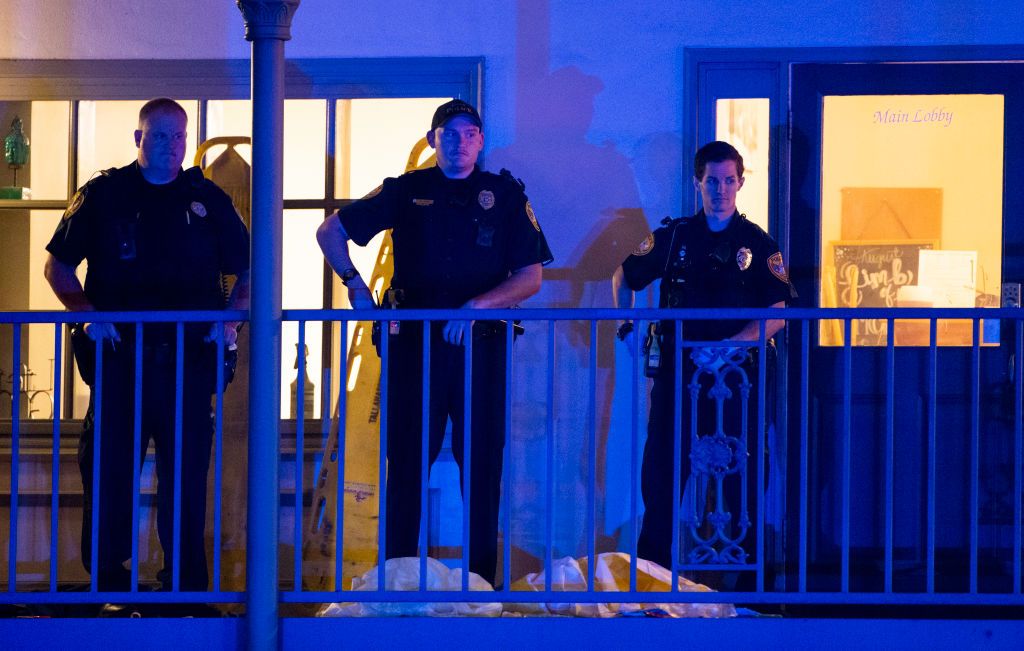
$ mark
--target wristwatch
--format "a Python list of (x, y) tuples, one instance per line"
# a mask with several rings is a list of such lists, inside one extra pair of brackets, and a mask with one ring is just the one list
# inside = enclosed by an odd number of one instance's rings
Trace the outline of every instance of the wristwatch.
[(347, 287), (350, 281), (359, 276), (358, 270), (353, 267), (349, 267), (341, 271), (339, 275), (343, 284)]

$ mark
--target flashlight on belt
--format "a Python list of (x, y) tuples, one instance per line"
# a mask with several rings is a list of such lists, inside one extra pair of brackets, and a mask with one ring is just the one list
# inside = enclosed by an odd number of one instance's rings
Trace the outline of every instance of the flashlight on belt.
[[(385, 300), (389, 307), (393, 310), (398, 308), (398, 304), (402, 297), (399, 289), (389, 288), (385, 293)], [(400, 331), (401, 322), (397, 320), (390, 320), (388, 326), (388, 331), (389, 335), (398, 335)]]

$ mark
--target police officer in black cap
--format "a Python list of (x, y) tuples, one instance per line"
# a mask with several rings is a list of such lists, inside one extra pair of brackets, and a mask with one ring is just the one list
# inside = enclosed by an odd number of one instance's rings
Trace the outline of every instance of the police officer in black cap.
[[(744, 181), (743, 157), (729, 143), (714, 141), (700, 148), (694, 159), (694, 184), (701, 196), (703, 209), (691, 217), (667, 220), (638, 246), (615, 273), (612, 286), (616, 306), (633, 307), (634, 293), (660, 278), (660, 308), (696, 308), (783, 307), (795, 296), (777, 243), (736, 209), (736, 196)], [(737, 469), (746, 464), (750, 502), (754, 494), (755, 456), (745, 457), (756, 449), (757, 395), (756, 348), (760, 335), (760, 321), (694, 320), (683, 323), (683, 341), (725, 341), (722, 347), (683, 349), (683, 391), (675, 388), (675, 322), (661, 322), (651, 344), (660, 349), (660, 360), (648, 359), (648, 375), (653, 376), (648, 433), (644, 451), (641, 482), (645, 511), (638, 546), (638, 556), (671, 567), (675, 403), (682, 401), (682, 486), (691, 470), (690, 381), (696, 377), (701, 386), (697, 404), (697, 434), (702, 437), (701, 453), (712, 458), (731, 444), (723, 439), (716, 443), (711, 436), (718, 429), (715, 398), (708, 393), (715, 377), (721, 377), (732, 393), (724, 402), (723, 434), (741, 439), (743, 398), (736, 374), (723, 372), (731, 363), (744, 370), (751, 383), (747, 437), (749, 451), (733, 449), (725, 482), (726, 508), (732, 517), (732, 536), (749, 523), (748, 514), (742, 510)], [(744, 563), (747, 554), (740, 545), (719, 545), (720, 562)], [(781, 319), (767, 320), (765, 338), (770, 340), (786, 323)], [(619, 329), (620, 339), (632, 341), (632, 323), (626, 322)], [(701, 470), (725, 470), (706, 459), (700, 458)], [(697, 516), (703, 516), (704, 504), (699, 504)], [(682, 529), (681, 540), (688, 534)]]
[[(104, 171), (76, 193), (48, 245), (45, 276), (59, 299), (69, 310), (86, 311), (247, 309), (249, 297), (249, 235), (227, 195), (204, 177), (199, 167), (181, 170), (186, 144), (187, 115), (179, 103), (160, 97), (143, 105), (135, 135), (138, 160), (124, 167)], [(211, 396), (215, 389), (217, 324), (185, 324), (184, 377), (176, 378), (176, 324), (148, 324), (143, 328), (142, 378), (135, 377), (135, 325), (87, 322), (83, 329), (91, 340), (103, 340), (102, 413), (99, 496), (93, 495), (94, 420), (97, 406), (94, 386), (80, 441), (79, 460), (85, 499), (81, 542), (84, 566), (90, 570), (92, 509), (97, 505), (99, 516), (98, 584), (100, 590), (130, 590), (130, 571), (123, 566), (132, 551), (132, 493), (133, 475), (135, 386), (142, 383), (140, 450), (143, 458), (150, 439), (155, 442), (157, 480), (157, 520), (165, 567), (157, 574), (166, 589), (172, 588), (176, 407), (176, 383), (182, 385), (180, 578), (182, 590), (207, 590), (208, 576), (204, 537), (207, 477), (212, 439)], [(223, 332), (226, 348), (234, 347), (237, 323), (227, 323)], [(95, 346), (88, 342), (75, 348), (82, 369)], [(84, 289), (74, 272), (83, 259), (88, 263)], [(229, 297), (224, 295), (226, 276), (237, 276)]]
[[(348, 288), (353, 307), (372, 308), (375, 300), (349, 258), (348, 240), (364, 247), (377, 232), (391, 228), (394, 251), (394, 276), (384, 302), (399, 308), (510, 308), (539, 291), (542, 266), (553, 258), (521, 183), (504, 170), (500, 176), (482, 171), (476, 164), (484, 143), (482, 123), (474, 106), (457, 99), (439, 106), (434, 115), (426, 141), (436, 150), (437, 166), (388, 179), (369, 197), (345, 207), (322, 223), (316, 236), (326, 258)], [(466, 470), (463, 454), (464, 341), (472, 336), (471, 472), (469, 569), (491, 582), (496, 578), (497, 532), (505, 414), (505, 324), (475, 321), (450, 321), (432, 325), (430, 354), (429, 457), (431, 464), (439, 454), (448, 417), (452, 420), (453, 451), (462, 473)], [(421, 323), (401, 322), (397, 333), (389, 328), (387, 471), (386, 558), (416, 556), (419, 527), (421, 479), (423, 340)]]

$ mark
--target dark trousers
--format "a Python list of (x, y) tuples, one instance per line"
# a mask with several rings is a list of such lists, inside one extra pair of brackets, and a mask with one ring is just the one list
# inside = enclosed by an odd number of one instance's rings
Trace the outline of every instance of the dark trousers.
[[(692, 404), (690, 386), (697, 368), (690, 356), (691, 349), (683, 349), (682, 390), (676, 390), (674, 352), (671, 345), (662, 346), (663, 358), (661, 371), (653, 381), (647, 438), (644, 450), (641, 474), (641, 489), (645, 510), (638, 542), (638, 556), (668, 568), (672, 567), (673, 502), (681, 498), (692, 469), (691, 450), (691, 424)], [(751, 524), (742, 546), (749, 554), (747, 561), (752, 562), (756, 516), (757, 456), (760, 449), (757, 433), (758, 372), (754, 354), (742, 366), (751, 385), (747, 405), (747, 511)], [(716, 432), (717, 411), (716, 402), (708, 395), (714, 379), (709, 375), (702, 373), (696, 407), (696, 432), (700, 437)], [(723, 404), (723, 433), (738, 438), (742, 431), (742, 398), (739, 388), (740, 380), (736, 374), (728, 374), (726, 384), (732, 395)], [(731, 533), (735, 536), (741, 513), (742, 484), (739, 474), (729, 474), (724, 479), (724, 499), (731, 516)], [(675, 458), (675, 406), (678, 401), (681, 405), (680, 494), (674, 495), (673, 478)], [(693, 537), (687, 521), (680, 521), (679, 539), (684, 549), (693, 548)], [(704, 515), (706, 504), (700, 501), (696, 506), (698, 515)], [(715, 509), (714, 498), (708, 508)], [(772, 404), (766, 395), (766, 407)], [(681, 552), (680, 561), (687, 562)], [(769, 410), (765, 419), (771, 419)]]
[[(420, 523), (421, 485), (427, 479), (421, 476), (421, 457), (423, 441), (422, 409), (423, 345), (422, 324), (403, 321), (400, 334), (391, 336), (389, 342), (388, 386), (386, 558), (417, 556)], [(497, 559), (497, 539), (505, 422), (505, 335), (503, 331), (481, 336), (482, 325), (474, 327), (472, 354), (471, 454), (469, 508), (469, 570), (494, 583)], [(464, 347), (445, 343), (440, 335), (443, 324), (434, 323), (431, 333), (428, 468), (439, 456), (448, 417), (452, 423), (452, 448), (460, 473), (460, 488), (466, 468), (464, 456)]]
[[(88, 572), (91, 568), (92, 548), (91, 532), (94, 503), (99, 505), (98, 585), (100, 590), (130, 590), (130, 571), (122, 565), (132, 556), (132, 487), (134, 474), (139, 473), (151, 438), (155, 445), (157, 483), (157, 527), (165, 563), (158, 576), (166, 590), (172, 588), (175, 449), (175, 348), (173, 344), (146, 345), (143, 350), (141, 429), (139, 440), (140, 467), (133, 467), (135, 378), (134, 343), (127, 336), (113, 351), (107, 343), (103, 357), (102, 422), (100, 433), (99, 497), (93, 495), (93, 462), (95, 446), (95, 386), (92, 392), (77, 455), (85, 492), (81, 544), (83, 564)], [(204, 541), (207, 477), (212, 441), (210, 355), (206, 345), (186, 345), (183, 383), (180, 558), (182, 590), (206, 591), (209, 580)]]

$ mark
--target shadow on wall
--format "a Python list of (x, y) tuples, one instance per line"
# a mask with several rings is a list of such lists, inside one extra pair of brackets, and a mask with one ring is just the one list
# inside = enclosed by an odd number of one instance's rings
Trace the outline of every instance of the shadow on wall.
[[(515, 126), (512, 145), (488, 152), (487, 167), (493, 171), (506, 168), (525, 181), (528, 195), (542, 225), (556, 261), (544, 271), (544, 287), (531, 304), (549, 307), (606, 307), (612, 304), (610, 279), (615, 269), (649, 232), (629, 160), (610, 141), (597, 146), (586, 139), (592, 124), (596, 97), (604, 88), (603, 81), (573, 65), (550, 70), (550, 11), (548, 2), (519, 2), (517, 21)], [(598, 339), (597, 395), (594, 410), (579, 407), (589, 404), (590, 324), (561, 322), (556, 329), (557, 385), (554, 389), (555, 465), (553, 469), (556, 479), (554, 541), (557, 554), (580, 554), (587, 550), (585, 504), (590, 475), (588, 450), (592, 414), (596, 421), (598, 458), (596, 536), (600, 552), (628, 544), (617, 537), (624, 526), (622, 513), (607, 513), (609, 486), (626, 486), (615, 469), (621, 462), (616, 453), (611, 460), (607, 451), (618, 448), (609, 441), (614, 385), (615, 323), (599, 324)], [(536, 370), (545, 368), (548, 353), (544, 328), (529, 326), (527, 336), (517, 345), (515, 425), (512, 442), (514, 495), (503, 506), (512, 508), (516, 535), (513, 544), (542, 557), (546, 528), (543, 504), (547, 429), (546, 378)]]
[(544, 303), (552, 307), (583, 307), (611, 305), (610, 278), (616, 267), (648, 233), (648, 225), (641, 208), (635, 180), (628, 160), (609, 142), (599, 146), (587, 141), (586, 136), (592, 121), (595, 97), (604, 87), (599, 79), (571, 65), (518, 84), (516, 111), (518, 115), (513, 145), (489, 153), (489, 165), (495, 169), (505, 167), (525, 180), (528, 194), (542, 224), (555, 257), (555, 264), (545, 270)]

